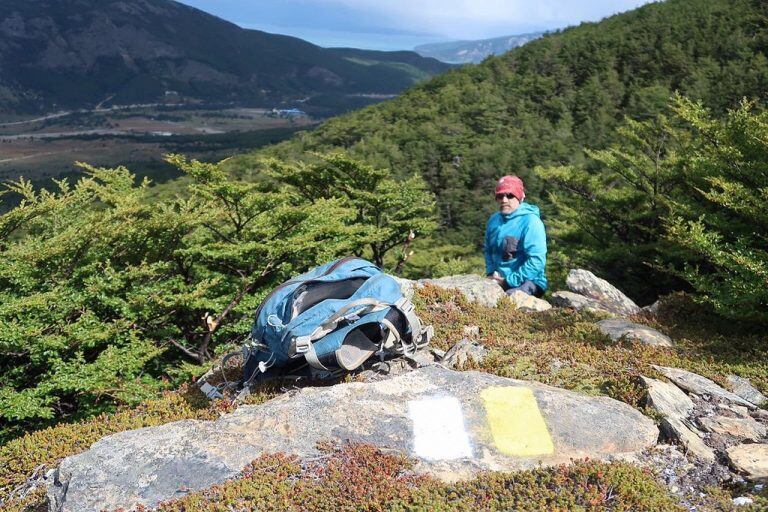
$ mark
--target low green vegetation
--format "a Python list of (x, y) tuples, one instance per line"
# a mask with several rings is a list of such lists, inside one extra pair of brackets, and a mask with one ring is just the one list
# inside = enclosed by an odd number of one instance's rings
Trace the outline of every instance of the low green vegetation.
[[(84, 417), (110, 409), (116, 404), (136, 404), (196, 373), (223, 345), (237, 343), (249, 332), (253, 311), (272, 286), (307, 268), (344, 255), (367, 253), (379, 262), (394, 247), (409, 243), (413, 232), (430, 231), (432, 199), (419, 178), (411, 178), (404, 193), (385, 170), (377, 170), (340, 155), (319, 156), (314, 168), (290, 168), (272, 160), (273, 179), (252, 181), (228, 175), (220, 166), (170, 156), (168, 160), (189, 176), (182, 196), (148, 201), (148, 182), (137, 183), (129, 170), (85, 167), (86, 176), (73, 185), (58, 181), (58, 191), (36, 190), (24, 179), (8, 185), (6, 192), (22, 197), (20, 204), (0, 217), (0, 377), (5, 385), (0, 390), (0, 439), (15, 436), (31, 428)], [(323, 171), (320, 182), (303, 178), (316, 172)]]
[[(429, 286), (419, 290), (415, 299), (420, 317), (435, 326), (434, 346), (446, 349), (464, 336), (466, 325), (479, 326), (479, 339), (491, 352), (481, 364), (469, 364), (462, 369), (475, 369), (511, 378), (530, 379), (585, 393), (609, 395), (644, 410), (643, 391), (637, 379), (639, 375), (657, 376), (650, 364), (670, 365), (690, 369), (724, 384), (725, 375), (736, 374), (749, 378), (760, 389), (768, 392), (768, 348), (759, 348), (756, 335), (738, 332), (685, 295), (673, 295), (663, 300), (657, 320), (640, 319), (671, 335), (676, 341), (674, 349), (613, 342), (594, 327), (595, 314), (558, 310), (533, 315), (520, 312), (508, 300), (491, 309), (466, 300), (461, 294)], [(281, 472), (296, 467), (296, 462), (279, 455), (266, 456), (247, 471), (245, 477), (165, 506), (169, 510), (227, 510), (226, 506), (270, 506), (299, 507), (303, 501), (290, 501), (311, 491), (318, 478), (331, 477), (330, 487), (341, 485), (355, 474), (369, 484), (350, 487), (308, 498), (306, 507), (324, 510), (378, 510), (387, 498), (407, 509), (450, 509), (452, 499), (466, 509), (580, 510), (677, 510), (677, 505), (646, 471), (629, 465), (582, 462), (570, 468), (551, 468), (522, 473), (488, 475), (464, 484), (448, 485), (421, 478), (407, 477), (410, 463), (399, 456), (384, 456), (366, 446), (334, 451), (310, 472)], [(64, 456), (78, 453), (106, 434), (188, 418), (213, 419), (233, 408), (227, 401), (208, 402), (196, 389), (183, 386), (179, 391), (167, 392), (134, 408), (122, 407), (118, 412), (26, 434), (0, 447), (0, 501), (5, 499), (42, 467), (51, 468)], [(728, 510), (728, 490), (712, 489), (702, 501), (701, 511)], [(275, 387), (257, 389), (248, 401), (257, 404), (281, 392)], [(24, 503), (45, 507), (43, 493), (30, 495)], [(25, 510), (20, 499), (5, 503), (12, 510)], [(352, 492), (365, 492), (355, 507)], [(609, 488), (616, 498), (599, 497)], [(295, 498), (282, 500), (283, 492)]]
[(370, 511), (381, 510), (404, 511), (456, 511), (473, 510), (496, 511), (510, 510), (523, 511), (621, 511), (652, 510), (660, 512), (674, 512), (683, 511), (650, 474), (628, 463), (607, 464), (598, 462), (579, 461), (572, 465), (513, 473), (494, 473), (481, 476), (466, 482), (446, 484), (431, 478), (416, 476), (410, 472), (412, 462), (400, 455), (383, 454), (374, 447), (363, 445), (353, 445), (341, 448), (325, 447), (327, 455), (321, 462), (303, 466), (293, 458), (277, 455), (265, 455), (251, 464), (241, 478), (160, 506), (156, 510), (172, 512), (191, 511), (224, 511), (256, 507), (264, 511)]

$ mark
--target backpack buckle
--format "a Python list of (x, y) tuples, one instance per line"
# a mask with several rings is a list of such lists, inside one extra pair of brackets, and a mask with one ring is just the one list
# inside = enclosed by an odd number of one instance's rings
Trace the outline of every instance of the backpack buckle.
[(400, 310), (407, 315), (413, 312), (415, 308), (414, 304), (410, 300), (403, 296), (394, 303), (394, 306)]
[(294, 351), (295, 354), (303, 354), (307, 353), (310, 349), (312, 341), (311, 340), (311, 336), (307, 335), (308, 336), (298, 336), (293, 339)]

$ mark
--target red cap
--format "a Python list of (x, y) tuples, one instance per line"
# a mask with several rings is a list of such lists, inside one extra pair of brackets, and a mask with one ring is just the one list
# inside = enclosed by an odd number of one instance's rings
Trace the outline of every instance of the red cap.
[(507, 175), (498, 180), (495, 190), (495, 195), (509, 193), (513, 194), (521, 203), (525, 199), (524, 185), (522, 180), (516, 176)]

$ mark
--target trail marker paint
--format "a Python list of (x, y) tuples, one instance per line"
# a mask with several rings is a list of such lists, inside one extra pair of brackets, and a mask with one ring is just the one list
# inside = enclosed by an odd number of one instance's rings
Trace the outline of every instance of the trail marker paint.
[(414, 451), (418, 457), (428, 460), (449, 460), (468, 457), (472, 457), (472, 451), (464, 423), (464, 418), (460, 403), (456, 397), (437, 397), (424, 399), (408, 401), (409, 416), (413, 422), (414, 444)]
[(533, 456), (551, 454), (554, 450), (552, 440), (533, 393), (528, 387), (489, 387), (480, 392), (483, 400), (495, 445), (502, 454), (513, 456)]

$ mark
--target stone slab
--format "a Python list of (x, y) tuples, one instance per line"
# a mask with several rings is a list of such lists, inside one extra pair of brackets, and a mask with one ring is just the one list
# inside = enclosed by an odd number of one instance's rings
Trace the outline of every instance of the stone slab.
[(644, 325), (636, 323), (620, 318), (608, 318), (600, 321), (596, 324), (601, 331), (615, 341), (626, 339), (632, 341), (637, 341), (648, 345), (666, 347), (673, 347), (672, 339), (657, 330)]
[(754, 404), (723, 388), (711, 380), (702, 376), (682, 369), (653, 365), (654, 368), (681, 388), (687, 391), (700, 395), (707, 395), (747, 407), (753, 409), (757, 407)]
[(638, 305), (631, 300), (623, 293), (607, 281), (584, 269), (571, 269), (566, 279), (566, 283), (569, 289), (574, 292), (596, 300), (606, 309), (622, 316), (628, 316), (637, 314), (641, 311)]
[(726, 451), (728, 458), (734, 469), (744, 474), (748, 479), (763, 482), (768, 482), (768, 444), (742, 444), (727, 449)]
[[(509, 379), (478, 372), (457, 372), (432, 365), (387, 380), (371, 383), (347, 383), (321, 388), (305, 388), (256, 406), (244, 406), (214, 421), (184, 421), (110, 435), (95, 443), (88, 451), (65, 459), (49, 480), (50, 510), (82, 512), (131, 507), (140, 504), (151, 507), (161, 501), (179, 497), (236, 476), (245, 465), (265, 452), (282, 452), (303, 457), (317, 457), (319, 441), (370, 443), (389, 450), (401, 450), (417, 460), (416, 471), (447, 480), (469, 478), (484, 470), (517, 470), (562, 463), (581, 458), (608, 459), (631, 455), (655, 444), (659, 432), (652, 420), (630, 406), (607, 397), (592, 397), (536, 383)], [(499, 416), (519, 415), (519, 426), (538, 424), (535, 447), (525, 447), (525, 455), (510, 455), (511, 446), (525, 446), (526, 432), (499, 428)], [(422, 433), (432, 431), (444, 441), (432, 444)]]

